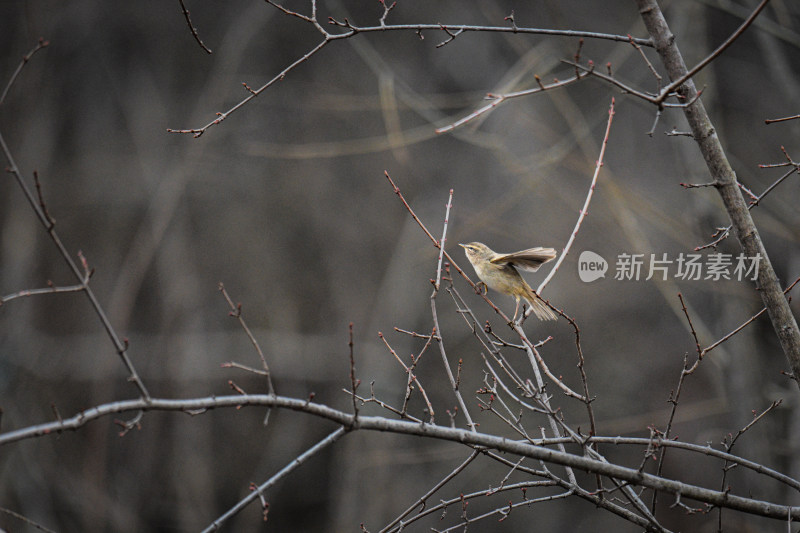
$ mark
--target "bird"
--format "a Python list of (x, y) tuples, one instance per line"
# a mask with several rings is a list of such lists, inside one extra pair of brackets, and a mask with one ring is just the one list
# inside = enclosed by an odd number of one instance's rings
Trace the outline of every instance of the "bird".
[(501, 293), (512, 296), (516, 299), (515, 313), (512, 322), (516, 320), (519, 309), (520, 299), (524, 298), (529, 304), (534, 314), (541, 320), (554, 320), (558, 317), (520, 275), (517, 268), (527, 271), (536, 271), (543, 264), (555, 258), (557, 254), (553, 248), (536, 247), (512, 253), (505, 254), (497, 253), (481, 242), (472, 242), (467, 244), (459, 244), (464, 250), (467, 257), (481, 281), (486, 287)]

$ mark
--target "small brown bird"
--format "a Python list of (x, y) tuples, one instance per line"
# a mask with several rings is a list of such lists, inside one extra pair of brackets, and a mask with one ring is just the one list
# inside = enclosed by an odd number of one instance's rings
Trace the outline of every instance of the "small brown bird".
[(541, 320), (554, 320), (558, 317), (543, 301), (521, 276), (515, 267), (528, 271), (536, 271), (543, 264), (555, 258), (557, 254), (553, 248), (536, 247), (509, 254), (498, 254), (482, 243), (474, 242), (467, 244), (460, 244), (465, 250), (465, 254), (473, 266), (478, 276), (487, 287), (504, 294), (515, 297), (516, 301), (515, 313), (512, 321), (516, 320), (519, 309), (520, 299), (524, 298), (529, 304), (534, 313)]

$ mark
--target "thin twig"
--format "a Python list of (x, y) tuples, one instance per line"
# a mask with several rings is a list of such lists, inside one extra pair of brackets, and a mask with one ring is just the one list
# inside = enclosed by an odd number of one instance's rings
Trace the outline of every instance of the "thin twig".
[(491, 102), (481, 107), (462, 118), (448, 125), (436, 129), (435, 132), (438, 134), (449, 132), (477, 118), (498, 106), (506, 100), (516, 98), (567, 86), (587, 76), (586, 74), (582, 75), (579, 73), (572, 77), (564, 80), (557, 80), (552, 83), (547, 85), (543, 84), (538, 76), (534, 76), (538, 84), (537, 88), (528, 89), (509, 93), (500, 94), (490, 93), (486, 95), (486, 99), (492, 100)]
[[(38, 173), (33, 173), (37, 189), (37, 197), (34, 196), (24, 179), (2, 134), (0, 134), (0, 145), (8, 163), (7, 171), (11, 173), (37, 217), (75, 277), (81, 284), (90, 303), (128, 372), (128, 381), (133, 382), (144, 400), (150, 399), (150, 395), (128, 355), (128, 340), (120, 338), (117, 333), (88, 283), (91, 272), (82, 254), (78, 254), (83, 267), (83, 273), (62, 242), (55, 229), (54, 222), (47, 209), (38, 179)], [(36, 52), (49, 45), (48, 41), (40, 39), (38, 44), (23, 59), (6, 86), (0, 99), (0, 105), (24, 66)], [(134, 418), (126, 423), (123, 434), (138, 425), (143, 412), (141, 410)]]
[(0, 507), (0, 512), (17, 519), (23, 522), (28, 525), (46, 533), (55, 533), (54, 531), (30, 519), (25, 516), (8, 509)]
[(214, 53), (204, 44), (191, 20), (189, 12), (184, 3), (184, 0), (179, 0), (181, 7), (183, 13), (188, 26), (194, 38), (199, 45), (204, 50), (209, 54)]
[[(527, 507), (537, 503), (541, 503), (566, 498), (573, 494), (572, 489), (563, 492), (533, 499), (525, 499), (515, 502), (509, 502), (504, 506), (467, 519), (462, 516), (463, 521), (445, 529), (434, 529), (438, 533), (445, 533), (466, 528), (467, 524), (472, 524), (498, 515), (502, 515), (498, 522), (502, 522), (511, 509), (523, 506)], [(462, 494), (447, 500), (443, 500), (438, 504), (422, 511), (410, 519), (388, 531), (397, 532), (416, 521), (435, 513), (442, 513), (448, 506), (488, 496), (485, 490)], [(516, 491), (533, 487), (550, 487), (558, 485), (554, 480), (536, 480), (534, 481), (526, 481), (508, 485), (498, 490), (498, 492)]]
[(78, 292), (85, 290), (86, 286), (84, 283), (78, 285), (64, 286), (52, 286), (44, 288), (32, 289), (26, 289), (0, 297), (0, 306), (14, 299), (38, 295), (59, 293)]
[(430, 418), (429, 422), (434, 424), (434, 409), (424, 388), (415, 373), (415, 368), (418, 363), (420, 358), (430, 345), (435, 336), (435, 330), (425, 344), (417, 357), (412, 357), (412, 366), (407, 366), (388, 342), (384, 335), (380, 331), (378, 334), (379, 338), (383, 341), (386, 347), (404, 369), (408, 377), (406, 391), (402, 408), (399, 413), (401, 416), (405, 416), (412, 391), (413, 384), (416, 383), (428, 409)]
[(743, 22), (737, 30), (733, 33), (716, 49), (693, 68), (665, 87), (661, 92), (658, 99), (662, 102), (674, 91), (679, 87), (687, 80), (691, 78), (709, 64), (742, 35), (766, 6), (769, 0), (762, 0), (747, 19)]
[(646, 55), (639, 44), (635, 42), (632, 38), (629, 43), (637, 50), (653, 76), (656, 80), (657, 84), (657, 93), (661, 88), (662, 77), (658, 73), (655, 68)]
[(380, 530), (380, 533), (386, 533), (396, 526), (404, 527), (406, 523), (401, 521), (410, 514), (417, 508), (421, 506), (421, 510), (425, 508), (426, 503), (428, 499), (446, 484), (463, 471), (471, 463), (481, 454), (478, 450), (474, 450), (463, 462), (447, 475), (443, 478), (427, 492), (398, 516), (390, 523)]
[(265, 482), (254, 489), (249, 495), (242, 499), (222, 515), (212, 522), (208, 527), (203, 530), (203, 533), (209, 533), (218, 530), (222, 524), (237, 514), (249, 504), (253, 501), (258, 498), (269, 488), (285, 477), (298, 467), (305, 463), (314, 455), (334, 443), (345, 434), (345, 427), (340, 427), (298, 456), (282, 469)]
[[(789, 165), (794, 167), (780, 177), (763, 191), (760, 195), (756, 196), (749, 201), (746, 209), (750, 210), (754, 207), (759, 205), (762, 200), (780, 184), (790, 176), (795, 173), (800, 173), (800, 169), (795, 162), (790, 159), (788, 163), (780, 165), (783, 166)], [(714, 240), (704, 245), (695, 247), (693, 251), (698, 251), (709, 248), (715, 248), (723, 240), (729, 236), (732, 225), (722, 228), (718, 228), (716, 233), (712, 237)], [(700, 184), (695, 185), (682, 183), (683, 188), (694, 188), (707, 186), (718, 187), (718, 183)], [(763, 168), (771, 168), (779, 165), (759, 165)], [(748, 194), (752, 197), (753, 193), (748, 190)]]
[[(454, 376), (448, 360), (443, 338), (439, 333), (435, 338), (442, 360), (444, 368), (459, 406), (463, 413), (467, 421), (467, 425), (472, 432), (477, 432), (477, 428), (471, 416), (460, 390), (459, 382)], [(435, 333), (441, 332), (436, 304), (436, 298), (438, 294), (438, 286), (434, 285), (430, 298), (431, 314)], [(443, 242), (437, 243), (434, 239), (434, 244), (440, 249), (440, 260), (444, 251)], [(395, 185), (395, 191), (409, 209), (410, 208), (398, 189)], [(425, 227), (412, 211), (410, 211), (419, 224), (424, 228)], [(431, 234), (425, 228), (425, 232), (429, 235)], [(447, 220), (444, 224), (446, 232)], [(385, 176), (389, 177), (388, 172)]]
[(446, 237), (450, 211), (452, 204), (453, 194), (453, 190), (451, 187), (449, 194), (448, 203), (447, 203), (442, 235), (440, 242), (435, 285), (436, 290), (438, 290), (440, 286), (442, 267), (444, 250), (446, 246)]
[[(702, 350), (702, 355), (706, 354), (738, 333), (743, 329), (762, 315), (767, 311), (766, 307), (764, 308), (744, 322), (739, 326), (712, 344)], [(786, 295), (800, 280), (800, 276), (796, 280), (783, 291)]]
[[(698, 356), (697, 360), (690, 366), (688, 363), (688, 355), (684, 355), (684, 362), (676, 389), (670, 392), (669, 402), (671, 403), (671, 408), (665, 431), (659, 432), (659, 436), (665, 440), (669, 439), (671, 431), (675, 418), (683, 385), (687, 376), (691, 374), (696, 370), (703, 358), (703, 355), (695, 329), (681, 293), (678, 293), (678, 297), (681, 303), (682, 309), (689, 325), (695, 343)], [(667, 453), (667, 448), (659, 448), (658, 463), (656, 470), (656, 475), (661, 475), (662, 473)], [(653, 492), (651, 503), (651, 511), (655, 512), (659, 494), (658, 490)], [(650, 431), (655, 431), (653, 427)]]
[(690, 327), (691, 333), (693, 337), (695, 343), (696, 349), (698, 356), (698, 360), (702, 360), (705, 351), (701, 349), (698, 337), (684, 301), (682, 294), (678, 292), (678, 297), (681, 303), (682, 310), (685, 316)]
[(770, 124), (780, 122), (797, 119), (800, 118), (800, 114), (796, 115), (790, 116), (774, 119), (765, 119), (765, 124)]
[[(218, 288), (228, 304), (231, 310), (229, 316), (236, 318), (258, 354), (262, 364), (263, 372), (267, 380), (268, 392), (271, 395), (276, 395), (271, 375), (271, 372), (267, 363), (266, 358), (257, 340), (250, 329), (245, 322), (242, 312), (242, 303), (235, 304), (229, 295), (223, 284), (220, 281)], [(268, 424), (270, 413), (268, 409), (264, 421), (264, 425)]]
[[(754, 418), (745, 426), (738, 431), (734, 436), (728, 435), (728, 438), (723, 438), (722, 445), (729, 454), (740, 437), (770, 412), (778, 407), (783, 401), (779, 399), (770, 403), (772, 404), (759, 414), (754, 413)], [(722, 491), (726, 491), (727, 474), (731, 467), (731, 463), (726, 460), (722, 468), (722, 477), (720, 485)], [(718, 507), (718, 531), (722, 531), (722, 521), (723, 507)], [(737, 464), (733, 463), (734, 467)]]
[(358, 414), (358, 403), (356, 397), (357, 389), (360, 384), (360, 379), (356, 378), (354, 354), (353, 327), (353, 323), (349, 322), (349, 340), (348, 344), (349, 348), (350, 377), (351, 383), (352, 401), (354, 417), (354, 420), (357, 420)]
[(22, 70), (35, 53), (48, 46), (50, 43), (42, 38), (40, 38), (37, 45), (33, 49), (23, 56), (21, 62), (17, 67), (0, 95), (0, 106), (4, 103), (6, 97)]
[[(537, 293), (541, 294), (547, 284), (555, 274), (567, 256), (578, 233), (582, 223), (588, 213), (588, 210), (596, 185), (601, 167), (602, 168), (605, 153), (615, 112), (615, 99), (612, 97), (610, 106), (608, 112), (608, 120), (602, 143), (601, 148), (587, 195), (582, 208), (579, 212), (579, 216), (574, 228), (559, 258), (544, 280), (540, 284), (537, 289)], [(526, 313), (526, 317), (534, 310), (531, 307)]]
[(282, 80), (290, 72), (322, 49), (330, 40), (326, 38), (310, 51), (295, 61), (266, 83), (257, 89), (253, 90), (249, 90), (250, 95), (226, 111), (217, 113), (217, 118), (202, 127), (194, 129), (173, 129), (169, 128), (165, 131), (172, 133), (192, 134), (197, 139), (211, 127), (219, 124), (232, 114), (240, 109), (250, 101), (256, 97), (262, 92), (277, 82)]
[(653, 42), (649, 39), (633, 38), (627, 36), (583, 31), (531, 28), (500, 26), (455, 25), (447, 24), (410, 24), (386, 25), (385, 19), (394, 4), (387, 9), (384, 2), (384, 13), (377, 26), (356, 26), (346, 19), (341, 22), (329, 16), (328, 24), (346, 30), (342, 33), (332, 33), (323, 28), (317, 18), (316, 1), (312, 0), (312, 14), (308, 16), (291, 10), (272, 0), (265, 1), (289, 16), (298, 18), (314, 26), (323, 36), (323, 40), (300, 58), (295, 61), (258, 89), (249, 89), (250, 95), (226, 111), (217, 113), (217, 118), (200, 128), (184, 129), (166, 129), (171, 133), (192, 134), (195, 138), (199, 137), (211, 127), (219, 124), (269, 87), (281, 80), (299, 65), (306, 61), (331, 42), (350, 38), (362, 33), (396, 31), (411, 31), (421, 36), (423, 31), (444, 32), (449, 38), (441, 44), (446, 44), (458, 35), (465, 32), (491, 32), (565, 36), (570, 37), (609, 40), (620, 42), (634, 42), (640, 45), (651, 47)]
[[(67, 264), (70, 270), (75, 277), (84, 287), (83, 291), (89, 300), (92, 307), (129, 374), (128, 380), (136, 386), (143, 398), (148, 399), (150, 395), (128, 355), (128, 342), (121, 339), (114, 328), (94, 292), (88, 284), (85, 270), (79, 267), (68, 251), (57, 233), (52, 221), (40, 205), (41, 196), (37, 199), (23, 179), (18, 167), (2, 134), (0, 134), (0, 146), (8, 163), (8, 170), (14, 177), (23, 194), (50, 238)], [(138, 416), (131, 423), (131, 429), (139, 422)]]

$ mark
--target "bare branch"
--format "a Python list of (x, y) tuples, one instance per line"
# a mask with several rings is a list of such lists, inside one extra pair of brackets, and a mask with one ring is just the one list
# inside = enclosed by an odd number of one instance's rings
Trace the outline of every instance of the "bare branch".
[(40, 38), (37, 45), (29, 52), (23, 56), (21, 61), (9, 80), (0, 96), (0, 106), (3, 104), (8, 93), (24, 67), (32, 57), (36, 53), (49, 45), (50, 43), (42, 38)]
[(661, 103), (674, 91), (679, 88), (682, 84), (708, 65), (742, 35), (746, 29), (750, 26), (770, 0), (762, 0), (761, 2), (750, 15), (731, 36), (728, 37), (721, 45), (694, 67), (690, 70), (679, 76), (662, 90), (658, 98)]
[(0, 507), (0, 513), (2, 513), (12, 517), (38, 530), (43, 531), (46, 533), (55, 533), (54, 531), (30, 519), (25, 516), (8, 509)]
[(86, 289), (86, 285), (82, 283), (78, 285), (64, 286), (58, 286), (52, 285), (46, 288), (30, 289), (24, 289), (4, 296), (0, 296), (0, 306), (14, 299), (38, 295), (71, 292), (80, 292)]
[(209, 54), (213, 53), (203, 42), (200, 37), (196, 29), (191, 20), (189, 12), (185, 5), (184, 0), (179, 0), (181, 8), (188, 26), (192, 35), (201, 48)]
[[(227, 292), (223, 284), (220, 281), (218, 288), (228, 304), (231, 310), (229, 315), (238, 321), (248, 338), (258, 354), (262, 364), (263, 374), (266, 377), (269, 395), (274, 395), (275, 391), (270, 370), (263, 352), (258, 342), (246, 323), (243, 316), (241, 303), (235, 304)], [(264, 425), (268, 424), (270, 413), (268, 409), (264, 419)], [(237, 368), (244, 368), (240, 364)], [(234, 366), (232, 363), (230, 366)]]
[[(54, 227), (52, 218), (44, 209), (40, 187), (37, 199), (23, 178), (10, 150), (4, 138), (0, 132), (0, 148), (4, 154), (8, 163), (8, 170), (14, 177), (23, 194), (61, 256), (66, 262), (70, 270), (75, 277), (83, 286), (83, 290), (90, 302), (91, 306), (113, 344), (118, 355), (129, 373), (128, 381), (132, 382), (136, 386), (143, 398), (147, 399), (150, 395), (128, 355), (128, 343), (120, 338), (88, 283), (87, 272), (79, 267), (62, 242)], [(46, 41), (40, 42), (40, 46), (32, 51), (31, 55), (37, 50), (47, 45)], [(28, 60), (24, 59), (23, 64)]]
[[(268, 395), (237, 395), (187, 399), (158, 398), (125, 400), (96, 406), (59, 421), (0, 433), (0, 446), (29, 438), (55, 434), (65, 431), (77, 429), (96, 419), (113, 414), (134, 411), (177, 411), (186, 413), (219, 408), (235, 408), (245, 406), (267, 406), (303, 412), (329, 420), (344, 428), (355, 430), (377, 431), (420, 436), (486, 448), (595, 473), (646, 487), (668, 492), (711, 505), (721, 506), (759, 516), (784, 520), (789, 517), (800, 521), (800, 507), (786, 506), (709, 489), (658, 476), (584, 456), (550, 449), (524, 441), (517, 441), (469, 430), (361, 415), (357, 418), (350, 414), (302, 399)], [(646, 444), (649, 439), (640, 439)], [(612, 437), (609, 442), (618, 440)]]
[[(721, 142), (701, 100), (696, 99), (697, 93), (680, 51), (656, 0), (636, 0), (639, 10), (648, 31), (654, 39), (655, 46), (671, 78), (681, 83), (677, 90), (686, 102), (695, 101), (683, 110), (712, 177), (730, 218), (735, 234), (746, 256), (761, 258), (758, 276), (759, 293), (770, 317), (772, 324), (800, 389), (800, 329), (780, 286), (777, 276), (744, 199), (735, 174), (726, 156)], [(750, 18), (754, 18), (761, 8), (761, 4)], [(669, 87), (662, 90), (662, 95), (668, 92)]]
[(796, 115), (790, 116), (774, 119), (765, 119), (765, 124), (769, 124), (786, 121), (790, 120), (794, 120), (800, 118), (800, 114)]
[(378, 26), (356, 26), (346, 19), (342, 22), (332, 18), (328, 21), (330, 25), (346, 29), (345, 33), (330, 33), (321, 26), (317, 18), (316, 1), (312, 0), (312, 14), (307, 16), (291, 10), (272, 0), (264, 0), (269, 4), (275, 7), (287, 15), (298, 18), (313, 25), (324, 37), (323, 41), (283, 70), (260, 88), (252, 90), (250, 95), (225, 112), (218, 112), (216, 119), (199, 128), (187, 129), (166, 129), (171, 133), (193, 134), (196, 139), (211, 127), (218, 124), (276, 82), (282, 80), (290, 72), (321, 50), (324, 46), (333, 41), (349, 38), (362, 33), (394, 31), (412, 31), (421, 36), (423, 31), (443, 31), (449, 38), (436, 46), (440, 47), (450, 42), (458, 35), (465, 32), (493, 32), (544, 35), (555, 35), (571, 37), (596, 39), (635, 43), (644, 46), (652, 46), (651, 40), (619, 35), (583, 31), (530, 28), (499, 26), (456, 25), (448, 24), (411, 24), (389, 25), (385, 24), (385, 18), (394, 6), (393, 4), (387, 8), (385, 2), (382, 1), (385, 10)]
[[(603, 161), (615, 112), (615, 100), (612, 98), (608, 113), (608, 120), (600, 151), (587, 195), (582, 208), (579, 212), (579, 216), (574, 228), (559, 258), (546, 277), (540, 284), (537, 289), (537, 293), (541, 294), (567, 256), (580, 229), (582, 223), (588, 213), (588, 209), (595, 189), (600, 170), (603, 165)], [(527, 317), (534, 309), (530, 309), (526, 313)]]
[(407, 523), (402, 520), (419, 507), (424, 510), (427, 500), (440, 489), (464, 470), (470, 464), (477, 458), (480, 452), (475, 449), (467, 458), (464, 462), (463, 462), (447, 475), (443, 478), (433, 487), (396, 518), (390, 523), (380, 530), (380, 533), (386, 533), (393, 530), (394, 526), (404, 527)]
[(263, 495), (264, 492), (298, 467), (308, 461), (311, 457), (334, 443), (346, 433), (345, 427), (339, 427), (334, 431), (301, 454), (294, 459), (287, 465), (268, 480), (255, 488), (248, 496), (244, 498), (205, 528), (202, 533), (209, 533), (213, 531), (217, 531), (222, 524), (237, 514), (249, 504), (257, 498)]
[[(762, 308), (761, 310), (732, 331), (702, 350), (702, 354), (704, 355), (728, 340), (739, 332), (766, 312), (767, 308)], [(782, 292), (786, 295), (800, 280), (800, 276), (795, 281)]]
[(438, 134), (449, 132), (483, 115), (498, 106), (506, 100), (526, 96), (545, 91), (563, 87), (569, 85), (587, 76), (577, 73), (573, 77), (563, 80), (556, 80), (552, 83), (547, 85), (543, 84), (539, 76), (534, 76), (539, 88), (528, 89), (509, 93), (500, 94), (488, 93), (485, 99), (491, 99), (490, 103), (483, 106), (464, 117), (446, 126), (438, 128), (434, 131)]

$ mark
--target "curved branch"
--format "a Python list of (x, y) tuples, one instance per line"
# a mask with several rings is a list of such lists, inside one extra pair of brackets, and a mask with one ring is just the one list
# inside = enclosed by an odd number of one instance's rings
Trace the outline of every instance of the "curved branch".
[(472, 447), (487, 448), (614, 478), (632, 484), (670, 493), (680, 497), (768, 518), (800, 520), (800, 506), (786, 506), (709, 489), (646, 473), (639, 470), (547, 448), (541, 445), (460, 429), (373, 416), (354, 415), (303, 399), (263, 395), (242, 395), (184, 399), (153, 398), (119, 401), (93, 407), (68, 418), (0, 434), (0, 445), (29, 438), (78, 429), (93, 420), (113, 414), (134, 411), (180, 411), (189, 414), (199, 414), (215, 408), (233, 408), (243, 406), (268, 406), (303, 412), (331, 421), (350, 431), (361, 430), (388, 432), (451, 441)]

